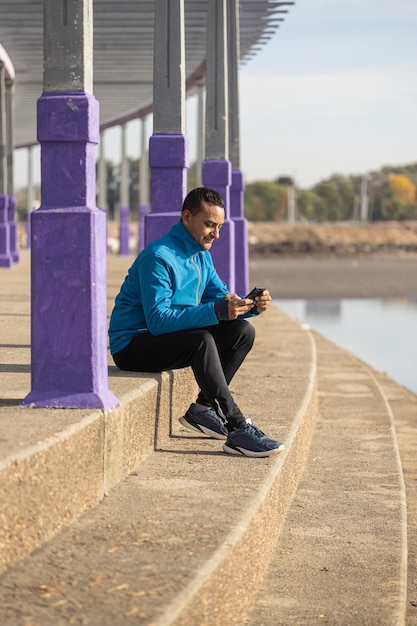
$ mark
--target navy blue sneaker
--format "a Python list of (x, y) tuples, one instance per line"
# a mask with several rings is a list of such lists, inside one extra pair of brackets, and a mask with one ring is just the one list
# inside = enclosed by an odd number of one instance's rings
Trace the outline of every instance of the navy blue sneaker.
[(258, 428), (247, 422), (228, 434), (227, 440), (222, 449), (227, 453), (237, 455), (242, 455), (252, 457), (267, 457), (277, 453), (282, 452), (285, 448), (284, 444), (278, 441), (269, 438)]
[(197, 410), (194, 403), (190, 405), (190, 406), (185, 415), (179, 418), (179, 422), (184, 426), (189, 429), (216, 439), (226, 439), (228, 433), (224, 422), (215, 411), (213, 408), (209, 407), (205, 410)]

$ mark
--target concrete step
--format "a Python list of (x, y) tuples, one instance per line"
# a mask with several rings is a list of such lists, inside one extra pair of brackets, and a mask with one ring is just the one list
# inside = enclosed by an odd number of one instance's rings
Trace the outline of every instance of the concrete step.
[(381, 387), (393, 416), (400, 455), (405, 485), (407, 506), (407, 543), (408, 547), (406, 621), (407, 626), (417, 626), (417, 453), (417, 396), (378, 371), (371, 370)]
[(415, 445), (417, 441), (416, 398), (363, 363), (315, 333), (318, 359), (318, 386), (319, 402), (317, 423), (308, 460), (295, 497), (290, 508), (263, 583), (245, 623), (255, 626), (305, 625), (328, 624), (333, 626), (368, 625), (391, 626), (404, 624), (407, 610), (407, 527), (406, 494), (394, 418), (403, 420), (401, 448), (404, 452), (403, 462), (409, 473), (407, 497), (414, 527), (411, 554), (414, 559), (412, 585), (408, 604), (410, 616), (415, 609), (410, 603), (415, 593), (415, 554), (416, 470)]
[[(24, 558), (88, 508), (97, 504), (110, 489), (132, 471), (147, 456), (169, 439), (172, 419), (184, 411), (195, 397), (196, 386), (190, 369), (159, 374), (135, 374), (118, 371), (109, 358), (109, 386), (120, 401), (120, 407), (109, 413), (97, 410), (30, 409), (18, 405), (30, 390), (30, 260), (28, 250), (22, 252), (21, 263), (2, 275), (0, 298), (3, 304), (0, 313), (0, 526), (0, 572)], [(108, 257), (108, 312), (131, 260), (125, 257)]]
[[(4, 572), (0, 578), (0, 623), (4, 626), (58, 626), (66, 624), (119, 625), (131, 618), (135, 623), (164, 625), (241, 624), (263, 575), (303, 469), (313, 432), (316, 415), (316, 357), (314, 336), (276, 309), (254, 321), (257, 333), (255, 348), (233, 381), (232, 390), (245, 414), (268, 433), (285, 441), (286, 451), (274, 459), (252, 459), (228, 456), (220, 449), (223, 443), (194, 435), (180, 426), (173, 413), (167, 437), (158, 439), (154, 452), (142, 458), (130, 476), (111, 488), (106, 498), (69, 524), (24, 560)], [(72, 491), (78, 490), (78, 484), (70, 480)], [(127, 432), (134, 436), (133, 421)], [(68, 477), (72, 468), (65, 463)]]
[[(120, 407), (109, 413), (99, 411), (26, 409), (14, 406), (0, 414), (1, 459), (0, 464), (0, 572), (12, 565), (50, 538), (66, 524), (90, 507), (96, 505), (109, 490), (133, 470), (141, 461), (169, 438), (171, 419), (185, 411), (195, 396), (196, 388), (191, 371), (164, 372), (155, 376), (130, 376), (110, 367), (111, 377), (110, 387), (120, 400)], [(15, 421), (10, 418), (14, 408), (19, 414)]]
[[(308, 332), (277, 310), (256, 320), (257, 340), (255, 349), (231, 385), (243, 410), (262, 428), (285, 441), (288, 450), (278, 458), (258, 460), (228, 457), (221, 452), (221, 443), (189, 434), (176, 421), (195, 396), (195, 386), (190, 371), (166, 372), (158, 376), (121, 373), (109, 362), (110, 388), (121, 400), (121, 407), (107, 416), (100, 412), (22, 409), (17, 403), (30, 389), (28, 273), (24, 253), (21, 264), (5, 275), (0, 290), (5, 305), (0, 313), (2, 344), (0, 403), (0, 568), (6, 570), (0, 578), (0, 625), (31, 626), (74, 624), (118, 625), (131, 619), (140, 624), (232, 625), (329, 624), (400, 624), (417, 625), (417, 522), (416, 397), (322, 338)], [(108, 308), (132, 259), (111, 256), (108, 274)], [(404, 473), (408, 518), (408, 598), (405, 580), (405, 506), (393, 419)], [(316, 415), (315, 381), (319, 383), (320, 412), (308, 466), (296, 493), (313, 434)], [(271, 556), (272, 561), (259, 596), (255, 596)], [(315, 377), (317, 340), (319, 376)]]

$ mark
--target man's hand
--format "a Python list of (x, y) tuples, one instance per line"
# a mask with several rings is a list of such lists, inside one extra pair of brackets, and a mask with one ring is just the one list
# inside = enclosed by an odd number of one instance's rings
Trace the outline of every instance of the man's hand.
[(228, 299), (228, 312), (229, 320), (235, 319), (240, 315), (242, 315), (250, 311), (254, 304), (256, 305), (257, 312), (260, 313), (264, 312), (268, 307), (271, 301), (271, 297), (269, 292), (266, 288), (261, 295), (256, 297), (255, 300), (241, 298), (235, 293), (226, 295), (225, 298)]
[(269, 306), (272, 299), (270, 293), (267, 289), (264, 289), (261, 295), (255, 298), (255, 302), (258, 314), (259, 313), (261, 313), (265, 311)]

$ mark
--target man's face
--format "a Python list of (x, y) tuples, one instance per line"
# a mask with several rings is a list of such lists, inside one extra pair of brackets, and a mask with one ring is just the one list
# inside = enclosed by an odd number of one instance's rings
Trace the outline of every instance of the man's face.
[(190, 211), (186, 210), (182, 211), (182, 221), (184, 226), (194, 240), (205, 250), (210, 250), (214, 239), (219, 239), (219, 232), (224, 222), (224, 209), (218, 206), (203, 202), (201, 210), (194, 216)]

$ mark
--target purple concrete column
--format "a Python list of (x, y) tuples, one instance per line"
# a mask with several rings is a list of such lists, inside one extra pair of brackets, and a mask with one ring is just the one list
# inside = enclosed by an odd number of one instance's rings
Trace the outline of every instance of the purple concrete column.
[(14, 263), (18, 263), (20, 259), (18, 244), (18, 231), (16, 219), (16, 201), (14, 196), (9, 196), (8, 207), (8, 219), (9, 223), (10, 243), (10, 252), (12, 259)]
[(18, 262), (20, 258), (18, 244), (18, 231), (16, 219), (16, 200), (14, 196), (14, 105), (14, 80), (8, 77), (5, 82), (6, 90), (6, 144), (7, 176), (7, 192), (9, 196), (8, 214), (10, 233), (10, 250), (14, 263)]
[(145, 245), (145, 217), (149, 212), (149, 204), (140, 204), (138, 208), (138, 254), (144, 249)]
[(127, 133), (126, 124), (121, 124), (121, 153), (120, 176), (120, 195), (119, 218), (119, 255), (124, 256), (129, 256), (129, 239), (130, 235), (129, 228), (129, 220), (130, 206), (129, 189), (130, 185), (128, 160), (127, 155)]
[(173, 224), (179, 221), (183, 202), (187, 188), (187, 171), (189, 163), (189, 155), (188, 138), (183, 134), (154, 133), (151, 137), (149, 143), (149, 163), (151, 171), (151, 186), (152, 212), (145, 216), (145, 246), (168, 231)]
[(214, 244), (211, 251), (216, 268), (220, 276), (226, 283), (231, 292), (235, 292), (235, 282), (234, 249), (235, 241), (234, 224), (230, 218), (230, 201), (231, 167), (228, 151), (229, 122), (228, 115), (227, 46), (227, 4), (226, 0), (212, 0), (207, 6), (207, 61), (206, 84), (205, 158), (202, 175), (203, 185), (217, 190), (225, 200), (225, 222), (221, 232), (220, 239)]
[(26, 248), (30, 250), (31, 232), (31, 215), (32, 211), (28, 209), (27, 208), (26, 217)]
[(249, 290), (248, 227), (244, 215), (244, 183), (240, 165), (240, 130), (239, 107), (239, 87), (238, 83), (240, 55), (239, 0), (228, 0), (227, 5), (227, 53), (228, 99), (229, 127), (228, 143), (229, 151), (229, 157), (232, 167), (232, 184), (230, 190), (230, 215), (235, 225), (235, 288), (237, 293), (242, 296), (247, 294)]
[(31, 232), (30, 228), (31, 220), (31, 213), (33, 209), (34, 203), (33, 176), (33, 167), (32, 150), (32, 146), (30, 146), (27, 153), (28, 159), (28, 168), (27, 191), (27, 203), (26, 226), (26, 230), (27, 240), (26, 247), (30, 250), (30, 244)]
[(129, 241), (130, 237), (129, 220), (129, 216), (130, 208), (127, 206), (121, 206), (120, 208), (119, 215), (120, 219), (119, 224), (119, 256), (130, 256)]
[(195, 164), (196, 172), (196, 187), (202, 186), (202, 170), (205, 152), (205, 120), (204, 97), (204, 86), (205, 84), (204, 79), (199, 79), (196, 84), (197, 92), (197, 109), (196, 132), (196, 160)]
[(183, 201), (187, 190), (187, 171), (189, 163), (189, 153), (188, 140), (185, 135), (185, 49), (184, 0), (159, 0), (155, 3), (153, 92), (154, 98), (153, 134), (149, 142), (149, 164), (151, 172), (151, 213), (145, 216), (145, 245), (168, 231), (171, 226), (179, 220)]
[(223, 197), (225, 204), (225, 221), (221, 231), (220, 238), (213, 243), (211, 252), (216, 269), (219, 275), (225, 282), (231, 292), (235, 292), (235, 266), (234, 262), (235, 232), (234, 223), (230, 218), (230, 195), (231, 173), (231, 165), (229, 159), (206, 159), (203, 163), (203, 185), (216, 190)]
[(6, 109), (6, 87), (5, 83), (6, 77), (6, 73), (4, 64), (0, 59), (0, 267), (5, 267), (10, 268), (13, 264), (13, 257), (10, 246), (10, 227), (8, 207), (10, 198), (7, 194), (8, 173), (7, 168), (7, 139), (6, 126), (7, 122)]
[(108, 241), (109, 236), (108, 233), (108, 208), (106, 207), (99, 207), (101, 211), (105, 214), (106, 218), (106, 249), (107, 253), (109, 252), (110, 248)]
[(99, 135), (99, 109), (97, 100), (89, 92), (44, 92), (38, 103), (38, 139), (41, 144), (41, 172), (42, 206), (32, 213), (31, 264), (32, 317), (31, 324), (32, 388), (22, 405), (39, 407), (94, 408), (111, 409), (118, 405), (118, 401), (108, 388), (106, 292), (106, 214), (95, 207), (95, 150)]
[(107, 175), (105, 157), (105, 134), (103, 130), (100, 134), (99, 154), (98, 163), (97, 171), (98, 169), (98, 202), (97, 200), (98, 207), (104, 210), (107, 210)]
[(10, 234), (8, 214), (8, 210), (9, 196), (0, 193), (0, 267), (5, 267), (10, 268), (13, 264), (13, 260), (10, 248)]
[(145, 116), (141, 118), (140, 129), (140, 147), (139, 170), (139, 195), (138, 218), (138, 254), (145, 248), (145, 216), (150, 212), (149, 197), (149, 167), (148, 144), (148, 136), (146, 131), (147, 117)]
[(246, 295), (249, 291), (249, 266), (248, 243), (248, 226), (246, 218), (244, 216), (244, 184), (243, 175), (240, 170), (232, 170), (232, 184), (230, 190), (230, 215), (235, 227), (235, 289), (238, 294), (242, 296)]

